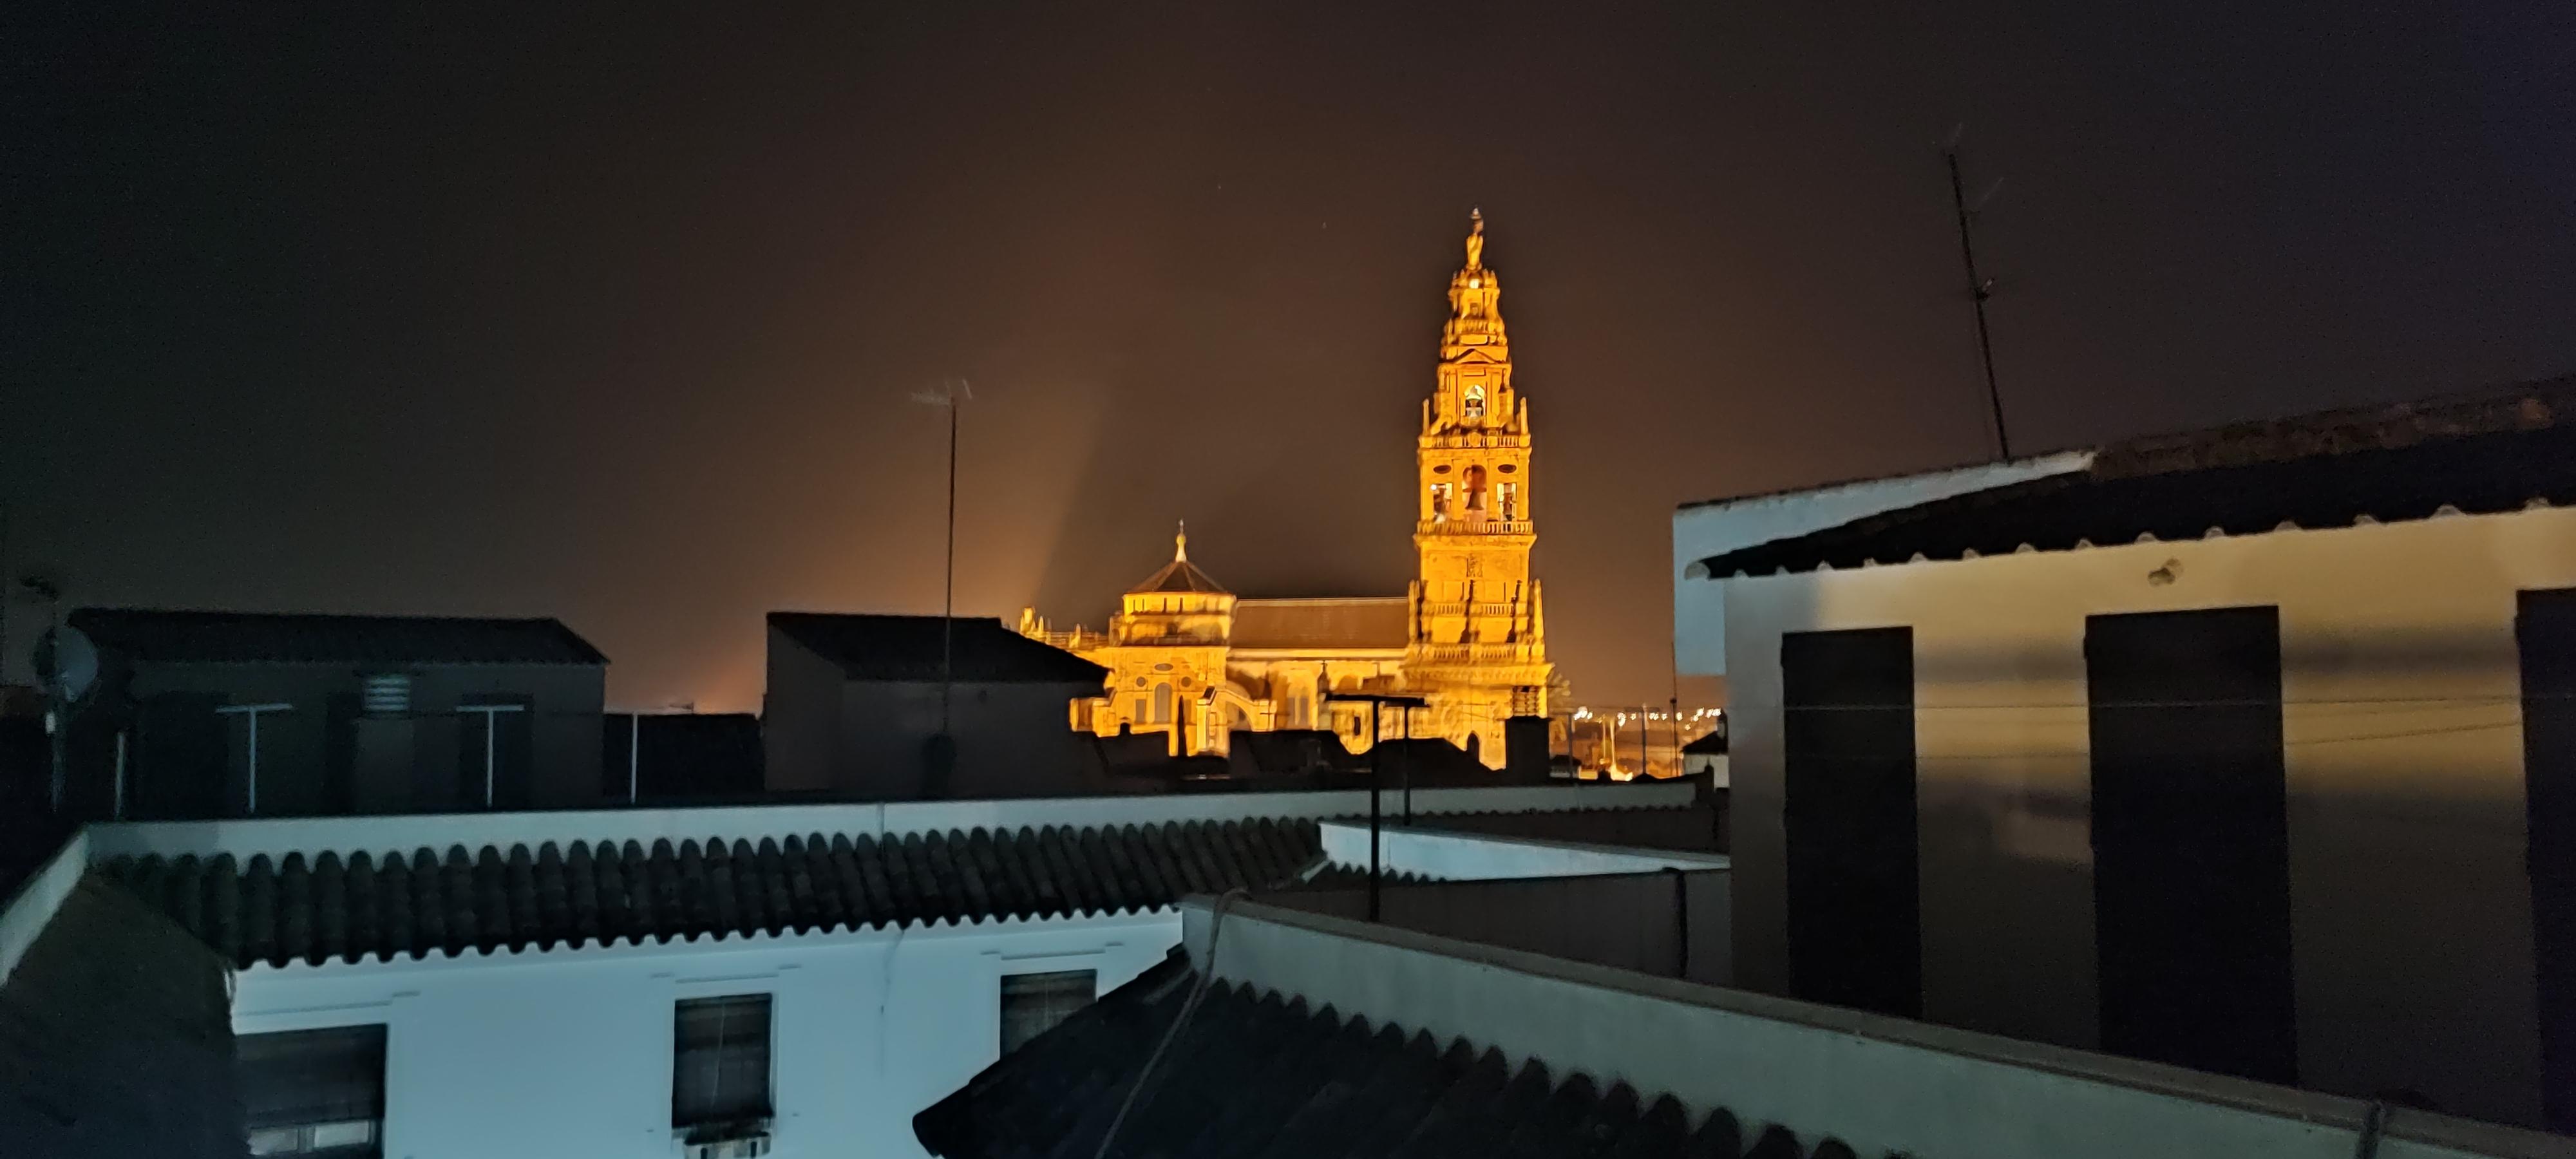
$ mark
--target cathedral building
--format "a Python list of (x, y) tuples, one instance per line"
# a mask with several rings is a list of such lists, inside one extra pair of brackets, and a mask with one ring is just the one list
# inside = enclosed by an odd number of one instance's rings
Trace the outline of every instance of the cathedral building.
[[(1225, 752), (1237, 730), (1333, 729), (1357, 752), (1380, 736), (1445, 737), (1498, 769), (1504, 761), (1504, 721), (1513, 716), (1544, 716), (1551, 666), (1546, 659), (1540, 586), (1529, 566), (1535, 535), (1530, 505), (1532, 438), (1527, 404), (1515, 388), (1497, 273), (1482, 263), (1484, 222), (1473, 215), (1464, 266), (1453, 276), (1434, 389), (1422, 405), (1417, 451), (1417, 576), (1403, 597), (1246, 599), (1229, 592), (1188, 558), (1185, 532), (1176, 538), (1173, 560), (1126, 593), (1107, 631), (1053, 630), (1030, 609), (1022, 612), (1020, 629), (1110, 669), (1103, 694), (1071, 705), (1072, 727), (1101, 734), (1163, 732), (1175, 756)], [(1395, 693), (1423, 698), (1429, 707), (1389, 712), (1372, 734), (1369, 704), (1327, 701), (1330, 693)]]

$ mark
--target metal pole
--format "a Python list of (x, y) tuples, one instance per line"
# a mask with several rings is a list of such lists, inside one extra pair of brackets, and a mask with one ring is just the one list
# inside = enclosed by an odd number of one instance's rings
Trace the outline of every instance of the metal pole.
[(952, 386), (948, 406), (949, 416), (947, 525), (946, 564), (943, 607), (943, 649), (941, 703), (941, 734), (951, 736), (951, 704), (953, 677), (953, 609), (958, 423), (959, 404)]
[(248, 746), (247, 761), (247, 814), (256, 816), (257, 807), (257, 789), (259, 746), (258, 741), (259, 718), (263, 714), (255, 708), (246, 713)]
[[(57, 818), (63, 816), (67, 787), (67, 741), (69, 700), (64, 680), (64, 652), (60, 594), (58, 589), (49, 589), (52, 650), (52, 674), (50, 679), (48, 724), (50, 768), (50, 805)], [(5, 607), (5, 588), (0, 588), (0, 607)]]
[(1672, 713), (1671, 723), (1676, 775), (1687, 772), (1686, 761), (1682, 754), (1681, 723), (1678, 707), (1678, 638), (1676, 633), (1671, 645), (1670, 663), (1671, 671), (1671, 694), (1670, 705)]
[(630, 805), (636, 804), (639, 800), (640, 766), (640, 712), (630, 714), (630, 742), (629, 797)]
[[(1412, 821), (1412, 788), (1410, 774), (1410, 757), (1413, 750), (1406, 749), (1399, 763), (1403, 789), (1403, 808), (1402, 823), (1409, 828)], [(1408, 742), (1412, 737), (1410, 715), (1413, 709), (1409, 704), (1402, 708), (1404, 734)]]
[(1668, 869), (1673, 875), (1675, 890), (1677, 955), (1676, 978), (1687, 979), (1689, 971), (1689, 938), (1687, 873), (1678, 867)]
[(493, 806), (494, 791), (497, 721), (499, 713), (490, 711), (482, 713), (485, 723), (486, 771), (484, 805), (488, 810)]
[(5, 685), (6, 649), (8, 609), (14, 581), (8, 572), (10, 517), (11, 504), (4, 498), (0, 498), (0, 685)]
[(128, 732), (121, 728), (115, 735), (114, 795), (112, 819), (123, 821), (128, 743)]
[(1640, 705), (1640, 758), (1637, 777), (1647, 777), (1650, 773), (1650, 719), (1649, 705)]
[(1371, 701), (1371, 814), (1370, 825), (1371, 845), (1367, 900), (1367, 920), (1374, 923), (1380, 919), (1380, 877), (1382, 834), (1382, 754), (1383, 740), (1379, 714), (1381, 704)]
[(67, 780), (67, 751), (68, 699), (63, 692), (60, 668), (61, 662), (58, 649), (55, 663), (56, 671), (50, 683), (47, 720), (50, 764), (49, 781), (49, 798), (51, 807), (57, 818), (63, 814)]
[(1972, 296), (1979, 345), (1999, 459), (2012, 458), (1994, 367), (1986, 304), (1992, 293), (1992, 283), (1980, 276), (1974, 255), (1970, 214), (1965, 202), (1958, 152), (1954, 143), (1944, 153), (1962, 247), (1963, 261)]

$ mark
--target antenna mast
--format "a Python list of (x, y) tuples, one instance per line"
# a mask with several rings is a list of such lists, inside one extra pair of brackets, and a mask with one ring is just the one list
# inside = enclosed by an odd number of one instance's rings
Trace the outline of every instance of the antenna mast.
[(1980, 276), (1973, 247), (1972, 211), (1965, 200), (1958, 146), (1959, 133), (1955, 131), (1943, 151), (1959, 233), (1965, 270), (1975, 313), (1977, 335), (1998, 458), (2005, 459), (2012, 457), (1996, 376), (1987, 313), (1987, 302), (1994, 290), (1994, 280)]

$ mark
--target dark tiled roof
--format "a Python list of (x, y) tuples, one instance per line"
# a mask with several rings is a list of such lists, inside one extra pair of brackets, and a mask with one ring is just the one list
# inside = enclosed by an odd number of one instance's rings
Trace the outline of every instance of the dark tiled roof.
[(1181, 555), (1129, 590), (1129, 594), (1228, 594), (1224, 588), (1203, 571)]
[(2576, 423), (2554, 425), (2570, 404), (2559, 391), (2535, 389), (2481, 402), (2407, 408), (2355, 418), (2351, 413), (2225, 429), (2236, 436), (2142, 440), (2105, 449), (2089, 470), (2044, 477), (1882, 513), (1805, 535), (1759, 544), (1701, 560), (1699, 567), (1711, 576), (1748, 575), (1966, 556), (2132, 543), (2145, 536), (2168, 541), (2266, 533), (2286, 526), (2313, 529), (2424, 519), (2450, 509), (2467, 515), (2512, 511), (2534, 503), (2576, 503)]
[(1729, 733), (1723, 728), (1717, 728), (1685, 744), (1681, 750), (1684, 754), (1695, 755), (1723, 755), (1729, 753)]
[(555, 946), (597, 940), (657, 941), (713, 934), (784, 933), (891, 924), (1148, 909), (1191, 895), (1293, 880), (1321, 851), (1315, 822), (1262, 819), (1117, 827), (955, 831), (886, 838), (813, 835), (785, 840), (589, 844), (431, 849), (384, 857), (289, 854), (281, 864), (259, 855), (243, 868), (229, 856), (119, 859), (107, 868), (126, 886), (235, 962), (246, 964)]
[[(841, 669), (856, 680), (935, 681), (942, 677), (942, 617), (775, 612), (768, 616), (769, 625)], [(1060, 648), (1023, 636), (997, 620), (961, 617), (954, 621), (953, 666), (956, 681), (979, 683), (1100, 683), (1108, 670)]]
[(1726, 797), (1722, 794), (1708, 801), (1679, 807), (1443, 815), (1417, 818), (1416, 827), (1468, 832), (1499, 837), (1513, 837), (1684, 852), (1722, 854), (1728, 852)]
[(95, 873), (77, 884), (0, 991), (0, 1153), (68, 1159), (115, 1156), (234, 1157), (246, 1155), (244, 1122), (235, 1072), (230, 997), (225, 965), (172, 924)]
[(73, 612), (69, 622), (102, 648), (147, 662), (415, 664), (605, 664), (605, 656), (558, 620), (253, 613), (84, 608)]
[[(1370, 875), (1367, 865), (1347, 866), (1326, 862), (1312, 866), (1298, 878), (1278, 888), (1289, 891), (1329, 891), (1367, 888)], [(1381, 867), (1379, 878), (1381, 887), (1432, 883), (1443, 880), (1429, 875), (1407, 871), (1390, 871)]]
[[(1723, 1109), (1698, 1122), (1675, 1100), (1551, 1071), (1535, 1060), (1514, 1069), (1500, 1053), (1389, 1026), (1372, 1031), (1363, 1019), (1218, 982), (1171, 1043), (1119, 1129), (1112, 1156), (1211, 1155), (1508, 1159), (1519, 1156), (1585, 1156), (1594, 1159), (1677, 1156), (1838, 1159), (1852, 1152), (1830, 1139), (1809, 1152), (1785, 1129), (1749, 1132)], [(915, 1134), (929, 1151), (946, 1159), (1089, 1159), (1137, 1076), (1185, 1004), (1195, 978), (1178, 954), (1004, 1058), (914, 1119)]]
[(1228, 643), (1235, 650), (1329, 651), (1338, 649), (1399, 650), (1408, 646), (1410, 631), (1410, 608), (1407, 596), (1298, 599), (1244, 599), (1237, 602)]

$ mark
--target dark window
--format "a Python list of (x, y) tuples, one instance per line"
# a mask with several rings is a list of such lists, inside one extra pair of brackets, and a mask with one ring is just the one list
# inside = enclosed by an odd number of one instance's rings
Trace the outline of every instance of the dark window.
[(522, 809), (530, 805), (533, 761), (533, 705), (528, 696), (483, 694), (466, 696), (458, 705), (458, 792), (460, 804), (469, 808)]
[(384, 1099), (385, 1026), (373, 1025), (241, 1036), (236, 1045), (250, 1154), (264, 1156), (317, 1156), (332, 1159), (355, 1159), (380, 1155)]
[(2529, 867), (2545, 1115), (2551, 1129), (2576, 1134), (2576, 589), (2520, 592), (2517, 631), (2520, 654)]
[(1096, 971), (1089, 970), (1072, 971), (1007, 975), (1002, 978), (1000, 994), (1000, 1049), (1005, 1055), (1049, 1029), (1096, 999)]
[(1796, 997), (1908, 1017), (1921, 1012), (1921, 975), (1914, 685), (1910, 628), (1893, 628), (1784, 634), (1782, 641), (1787, 923), (1792, 984)]
[(709, 1130), (746, 1125), (771, 1117), (771, 995), (755, 994), (678, 1001), (676, 1005), (673, 1083), (673, 1127)]
[(131, 756), (129, 814), (139, 818), (211, 818), (239, 812), (226, 806), (228, 801), (240, 801), (239, 794), (228, 794), (228, 721), (216, 711), (223, 702), (217, 694), (194, 692), (168, 692), (150, 695), (140, 707)]
[(2091, 784), (2091, 824), (2102, 1049), (2113, 1053), (2281, 1083), (2296, 1079), (2278, 616), (2272, 607), (2088, 617), (2085, 637)]
[(331, 694), (326, 698), (323, 778), (319, 796), (313, 803), (311, 811), (328, 815), (345, 815), (356, 811), (357, 723), (364, 703), (359, 692), (345, 691)]

